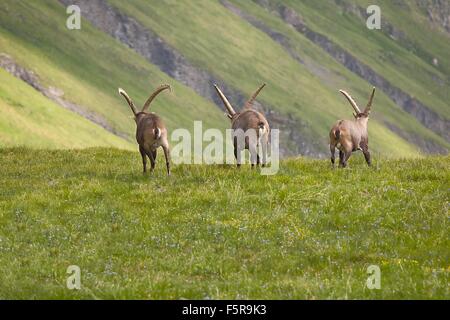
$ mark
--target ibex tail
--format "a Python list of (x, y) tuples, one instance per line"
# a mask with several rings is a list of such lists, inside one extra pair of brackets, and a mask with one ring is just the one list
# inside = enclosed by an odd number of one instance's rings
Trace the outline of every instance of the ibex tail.
[(338, 140), (340, 139), (340, 131), (341, 130), (337, 129), (334, 131), (334, 135), (337, 141)]
[(157, 126), (154, 131), (155, 137), (155, 139), (159, 139), (161, 136), (161, 131)]

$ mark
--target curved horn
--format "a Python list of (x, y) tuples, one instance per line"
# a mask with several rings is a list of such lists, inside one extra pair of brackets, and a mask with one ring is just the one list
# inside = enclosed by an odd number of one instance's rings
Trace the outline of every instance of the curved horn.
[(119, 94), (121, 94), (125, 99), (129, 105), (134, 115), (136, 116), (137, 112), (136, 107), (135, 107), (133, 102), (127, 94), (122, 88), (119, 88), (118, 90)]
[(244, 107), (245, 108), (250, 108), (253, 104), (253, 103), (257, 96), (263, 88), (264, 88), (266, 84), (265, 83), (261, 85), (254, 93), (246, 103)]
[(225, 96), (222, 92), (215, 83), (214, 86), (218, 94), (227, 110), (229, 114), (229, 115), (233, 116), (236, 113), (231, 105)]
[(343, 90), (339, 90), (347, 99), (357, 114), (361, 113), (360, 109), (359, 108), (354, 100), (347, 92)]
[(369, 113), (372, 105), (372, 101), (373, 101), (375, 91), (375, 87), (373, 87), (373, 90), (370, 97), (366, 107), (364, 111), (364, 113)]
[(170, 91), (172, 90), (170, 85), (166, 84), (159, 86), (152, 94), (147, 100), (144, 105), (141, 112), (145, 112), (149, 107), (151, 103), (158, 94), (167, 89)]

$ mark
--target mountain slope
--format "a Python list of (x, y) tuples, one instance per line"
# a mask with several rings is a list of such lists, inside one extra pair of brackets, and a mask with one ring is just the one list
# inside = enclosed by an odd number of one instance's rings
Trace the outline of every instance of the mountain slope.
[(0, 147), (24, 145), (42, 148), (79, 148), (99, 146), (110, 146), (118, 148), (131, 149), (132, 144), (121, 138), (114, 135), (80, 116), (62, 108), (47, 99), (31, 87), (0, 68), (0, 108), (1, 112), (0, 123)]
[[(399, 104), (407, 111), (411, 104), (419, 104), (423, 112), (427, 112), (436, 118), (440, 118), (447, 121), (442, 129), (429, 127), (434, 131), (448, 140), (450, 137), (448, 132), (450, 128), (448, 120), (450, 116), (446, 99), (449, 85), (437, 85), (436, 81), (446, 82), (446, 75), (432, 65), (432, 60), (425, 61), (413, 51), (383, 32), (374, 32), (364, 27), (364, 22), (353, 15), (339, 12), (340, 7), (330, 2), (317, 2), (307, 1), (303, 3), (292, 1), (284, 1), (291, 7), (305, 15), (304, 22), (312, 30), (325, 34), (327, 38), (353, 56), (353, 64), (358, 63), (361, 70), (356, 70), (346, 62), (343, 63), (354, 72), (366, 78), (388, 93), (393, 100)], [(331, 24), (338, 18), (342, 26), (342, 30), (337, 31)], [(438, 33), (435, 42), (441, 40)], [(388, 6), (382, 6), (384, 12)], [(388, 28), (382, 25), (382, 30)], [(411, 93), (412, 97), (408, 96), (407, 92)], [(450, 44), (446, 43), (449, 50)], [(396, 12), (403, 8), (397, 8)], [(407, 39), (406, 34), (402, 37)]]
[[(131, 118), (131, 112), (127, 104), (117, 92), (119, 86), (125, 88), (137, 105), (141, 106), (153, 90), (162, 83), (170, 83), (174, 89), (172, 94), (161, 94), (151, 107), (162, 116), (170, 129), (180, 127), (191, 128), (194, 121), (200, 113), (204, 115), (204, 127), (225, 128), (225, 123), (222, 114), (215, 106), (197, 95), (190, 89), (175, 81), (133, 52), (103, 33), (90, 26), (88, 22), (82, 23), (82, 30), (68, 30), (65, 25), (66, 15), (64, 7), (53, 1), (20, 2), (14, 1), (3, 1), (0, 5), (0, 51), (9, 55), (20, 65), (34, 72), (39, 78), (42, 84), (47, 87), (56, 87), (64, 93), (63, 98), (76, 104), (85, 110), (101, 117), (116, 130), (126, 136), (125, 145), (134, 140), (134, 122)], [(97, 137), (92, 136), (92, 143)], [(45, 121), (40, 125), (45, 126)]]
[[(259, 97), (259, 101), (264, 105), (300, 119), (307, 123), (309, 132), (302, 137), (306, 139), (318, 136), (325, 140), (328, 128), (327, 123), (331, 122), (337, 117), (348, 114), (348, 107), (336, 91), (336, 87), (327, 86), (304, 66), (296, 61), (271, 38), (231, 12), (224, 12), (222, 2), (200, 1), (192, 9), (186, 5), (161, 2), (157, 4), (138, 1), (127, 3), (112, 0), (111, 3), (139, 21), (145, 26), (155, 32), (197, 65), (223, 79), (228, 84), (244, 92), (251, 92), (261, 81), (266, 81), (269, 85), (263, 94)], [(377, 96), (377, 106), (381, 112), (374, 113), (371, 125), (374, 129), (371, 133), (375, 149), (388, 154), (407, 154), (407, 143), (399, 141), (385, 141), (391, 137), (399, 137), (385, 123), (385, 118), (396, 125), (395, 130), (404, 132), (403, 136), (411, 141), (423, 139), (422, 147), (442, 151), (448, 148), (448, 142), (430, 130), (425, 128), (413, 117), (399, 109), (392, 101), (385, 101), (381, 92)], [(340, 83), (347, 87), (360, 83), (360, 95), (354, 94), (361, 100), (366, 98), (371, 85), (361, 78)], [(248, 10), (257, 10), (258, 4), (244, 1), (234, 1), (237, 6), (247, 5)], [(324, 69), (330, 69), (329, 64), (314, 60), (315, 56), (308, 56)], [(340, 75), (349, 73), (344, 66), (334, 65)], [(441, 98), (438, 105), (439, 109), (445, 109), (445, 103)], [(288, 34), (287, 39), (294, 43), (298, 42), (298, 37), (291, 40)], [(171, 15), (182, 18), (176, 19), (166, 19)], [(299, 57), (306, 53), (300, 47)], [(314, 14), (320, 14), (319, 8)], [(215, 17), (207, 20), (203, 17)]]
[[(101, 125), (129, 145), (132, 141), (134, 128), (129, 109), (116, 91), (118, 86), (125, 88), (139, 106), (159, 83), (170, 83), (175, 89), (173, 94), (162, 94), (151, 108), (163, 116), (171, 130), (180, 127), (192, 129), (193, 120), (202, 120), (205, 127), (227, 128), (229, 124), (222, 111), (222, 107), (212, 88), (213, 81), (219, 83), (237, 109), (262, 82), (269, 84), (259, 96), (256, 106), (266, 113), (272, 126), (281, 130), (281, 151), (285, 155), (327, 156), (327, 131), (336, 119), (352, 117), (350, 108), (337, 89), (346, 88), (363, 105), (373, 84), (378, 88), (369, 128), (373, 152), (384, 156), (403, 157), (417, 156), (421, 153), (447, 153), (450, 147), (448, 139), (449, 110), (448, 106), (449, 66), (445, 54), (450, 47), (446, 30), (429, 23), (422, 3), (404, 4), (411, 14), (396, 14), (401, 9), (388, 1), (381, 2), (384, 31), (371, 31), (365, 28), (364, 11), (368, 1), (240, 1), (236, 0), (198, 1), (193, 5), (189, 3), (166, 1), (151, 2), (140, 0), (129, 2), (114, 0), (68, 1), (81, 6), (83, 19), (81, 30), (68, 30), (65, 26), (65, 0), (26, 2), (7, 0), (0, 3), (0, 53), (6, 53), (20, 65), (36, 73), (45, 88), (54, 87), (63, 93), (63, 98)], [(423, 32), (411, 28), (412, 24), (423, 26)], [(340, 56), (349, 54), (351, 61), (341, 61)]]

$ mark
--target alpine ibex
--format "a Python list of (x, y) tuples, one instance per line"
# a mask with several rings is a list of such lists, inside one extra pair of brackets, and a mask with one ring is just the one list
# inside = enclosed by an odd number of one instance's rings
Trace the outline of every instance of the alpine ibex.
[(264, 88), (265, 84), (262, 84), (255, 92), (245, 104), (241, 112), (237, 113), (217, 85), (214, 86), (226, 109), (228, 118), (230, 119), (233, 132), (233, 137), (234, 155), (237, 161), (237, 166), (240, 167), (241, 163), (241, 150), (248, 149), (251, 155), (250, 160), (252, 166), (261, 164), (259, 152), (261, 146), (262, 160), (262, 166), (264, 167), (267, 162), (267, 152), (269, 140), (270, 127), (264, 115), (254, 109), (253, 108), (253, 103), (260, 91)]
[(354, 151), (361, 150), (363, 153), (366, 161), (369, 166), (371, 165), (371, 160), (368, 145), (368, 131), (367, 129), (369, 116), (375, 91), (375, 87), (374, 87), (366, 107), (362, 113), (354, 100), (346, 91), (340, 90), (340, 91), (347, 99), (353, 108), (355, 112), (353, 115), (356, 120), (339, 120), (332, 128), (329, 135), (330, 139), (331, 162), (334, 168), (335, 158), (335, 148), (339, 149), (339, 166), (346, 167), (348, 159)]
[(142, 157), (143, 167), (143, 173), (147, 171), (147, 156), (150, 160), (151, 164), (151, 171), (154, 171), (157, 152), (157, 148), (161, 146), (163, 149), (166, 161), (167, 173), (170, 176), (170, 154), (169, 145), (167, 137), (167, 130), (165, 125), (159, 116), (152, 112), (147, 112), (148, 109), (151, 103), (159, 93), (167, 89), (171, 90), (170, 85), (165, 84), (157, 88), (149, 98), (148, 98), (140, 112), (138, 112), (133, 102), (124, 90), (120, 88), (118, 89), (120, 94), (124, 97), (132, 110), (137, 127), (136, 132), (136, 139), (139, 146), (139, 150)]

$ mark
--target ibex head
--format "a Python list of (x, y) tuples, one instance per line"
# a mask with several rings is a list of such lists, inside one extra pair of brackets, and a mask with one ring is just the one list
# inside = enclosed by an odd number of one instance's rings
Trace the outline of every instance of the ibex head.
[[(215, 83), (214, 85), (214, 89), (215, 88), (224, 105), (227, 110), (227, 117), (232, 121), (237, 118), (240, 114), (242, 112), (236, 112), (226, 97), (218, 87)], [(265, 86), (266, 84), (264, 83), (258, 88), (245, 104), (243, 108), (243, 111), (247, 109), (251, 109), (255, 100), (257, 96), (260, 92)]]
[(121, 88), (118, 89), (119, 93), (124, 97), (131, 109), (134, 115), (135, 121), (137, 122), (140, 117), (146, 114), (148, 114), (147, 110), (148, 110), (150, 105), (157, 95), (163, 91), (167, 89), (170, 91), (172, 90), (170, 85), (166, 84), (159, 86), (150, 96), (144, 104), (141, 111), (139, 113), (137, 110), (133, 102), (126, 92)]
[(375, 91), (375, 87), (374, 86), (368, 102), (364, 110), (364, 111), (361, 112), (357, 104), (354, 100), (347, 92), (343, 90), (339, 90), (347, 99), (353, 108), (355, 112), (353, 115), (355, 119), (362, 118), (368, 118), (371, 110), (372, 104), (373, 99)]

